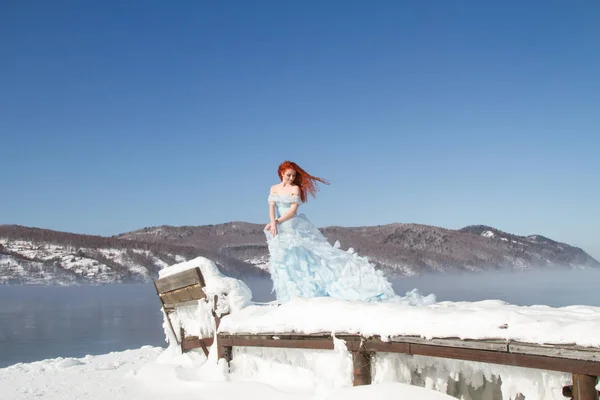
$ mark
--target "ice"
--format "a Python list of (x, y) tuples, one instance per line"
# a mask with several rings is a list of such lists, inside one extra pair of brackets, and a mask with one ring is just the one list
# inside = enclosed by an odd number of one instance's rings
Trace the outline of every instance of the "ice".
[(234, 347), (230, 366), (222, 359), (217, 361), (217, 347), (214, 343), (207, 358), (199, 349), (182, 354), (170, 329), (164, 326), (169, 345), (166, 349), (150, 347), (99, 356), (47, 360), (0, 369), (0, 392), (3, 400), (22, 400), (34, 398), (53, 400), (68, 398), (131, 400), (175, 398), (222, 400), (245, 398), (288, 400), (349, 400), (361, 398), (396, 399), (417, 398), (427, 400), (457, 398), (466, 399), (514, 399), (521, 395), (527, 399), (562, 400), (561, 387), (571, 383), (571, 375), (565, 373), (415, 355), (375, 353), (372, 366), (372, 386), (352, 387), (353, 363), (345, 342), (335, 334), (354, 333), (366, 336), (379, 335), (385, 340), (398, 335), (418, 336), (425, 338), (503, 339), (534, 343), (572, 344), (600, 347), (600, 337), (589, 333), (600, 331), (600, 307), (574, 306), (555, 308), (541, 305), (522, 307), (495, 300), (472, 302), (437, 302), (434, 295), (423, 295), (415, 290), (386, 302), (364, 303), (328, 298), (295, 299), (283, 304), (252, 304), (250, 290), (243, 282), (221, 275), (213, 261), (201, 257), (163, 269), (161, 277), (199, 266), (205, 279), (208, 302), (203, 300), (194, 305), (180, 308), (172, 315), (174, 324), (183, 326), (187, 333), (211, 338), (215, 332), (211, 299), (215, 295), (219, 296), (218, 311), (223, 317), (219, 331), (231, 333), (317, 333), (333, 335), (334, 350)]

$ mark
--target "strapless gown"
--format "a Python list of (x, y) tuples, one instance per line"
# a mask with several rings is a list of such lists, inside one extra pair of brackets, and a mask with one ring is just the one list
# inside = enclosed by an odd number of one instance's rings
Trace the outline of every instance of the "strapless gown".
[[(367, 258), (343, 250), (330, 245), (325, 236), (302, 214), (298, 214), (294, 217), (278, 225), (278, 233), (274, 238), (269, 232), (265, 231), (270, 254), (269, 267), (277, 298), (281, 303), (296, 297), (312, 298), (326, 296), (354, 301), (377, 301), (390, 299), (395, 296), (391, 285), (380, 271), (375, 269)], [(297, 196), (271, 194), (268, 200), (275, 202), (277, 218), (286, 213), (294, 202), (300, 204), (300, 200)]]

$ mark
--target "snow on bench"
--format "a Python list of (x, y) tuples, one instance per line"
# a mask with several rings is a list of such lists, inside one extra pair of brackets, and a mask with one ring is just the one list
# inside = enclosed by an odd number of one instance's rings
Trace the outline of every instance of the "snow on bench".
[(238, 311), (249, 304), (251, 297), (250, 289), (241, 281), (223, 276), (213, 261), (201, 257), (189, 261), (174, 265), (159, 271), (159, 279), (154, 282), (157, 293), (163, 306), (165, 324), (170, 328), (165, 330), (168, 343), (176, 343), (183, 352), (200, 347), (208, 357), (208, 348), (213, 344), (214, 336), (222, 317), (233, 311)]

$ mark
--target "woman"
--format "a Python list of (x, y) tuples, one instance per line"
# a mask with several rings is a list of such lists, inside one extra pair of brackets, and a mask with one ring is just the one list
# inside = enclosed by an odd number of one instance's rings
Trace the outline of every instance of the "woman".
[(328, 185), (327, 181), (309, 174), (293, 162), (285, 161), (278, 167), (278, 174), (281, 182), (271, 187), (269, 198), (269, 208), (270, 222), (265, 228), (270, 256), (269, 267), (278, 301), (282, 302), (297, 297), (312, 297), (327, 296), (349, 300), (368, 301), (386, 300), (394, 296), (393, 289), (381, 272), (374, 269), (367, 259), (331, 246), (318, 229), (302, 214), (296, 215), (299, 205), (307, 201), (307, 194), (316, 195), (318, 181)]

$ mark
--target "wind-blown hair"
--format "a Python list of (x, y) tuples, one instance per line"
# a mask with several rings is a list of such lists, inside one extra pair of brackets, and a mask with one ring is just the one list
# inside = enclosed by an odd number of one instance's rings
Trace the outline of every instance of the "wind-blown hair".
[(329, 182), (321, 178), (309, 174), (294, 162), (289, 161), (285, 161), (279, 165), (278, 171), (278, 175), (281, 180), (283, 177), (283, 173), (290, 168), (296, 171), (296, 176), (293, 183), (300, 188), (300, 196), (303, 203), (308, 200), (307, 193), (310, 193), (314, 197), (316, 197), (316, 193), (319, 189), (316, 182), (320, 182), (328, 185)]

